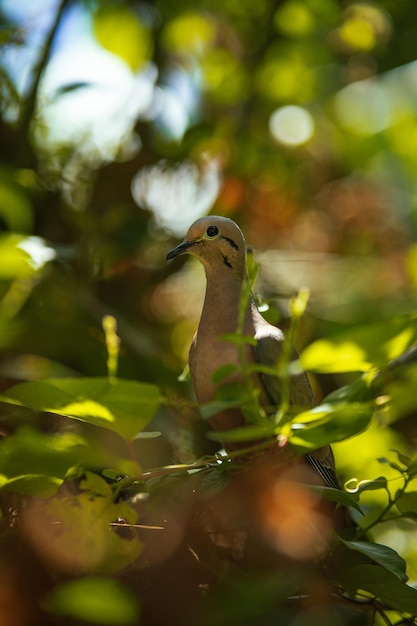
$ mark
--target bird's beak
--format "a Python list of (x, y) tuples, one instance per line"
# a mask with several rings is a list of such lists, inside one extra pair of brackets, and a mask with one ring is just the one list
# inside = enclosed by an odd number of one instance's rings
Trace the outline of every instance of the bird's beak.
[(199, 242), (196, 241), (184, 241), (169, 252), (168, 253), (166, 257), (166, 260), (170, 260), (181, 254), (188, 252), (189, 248)]

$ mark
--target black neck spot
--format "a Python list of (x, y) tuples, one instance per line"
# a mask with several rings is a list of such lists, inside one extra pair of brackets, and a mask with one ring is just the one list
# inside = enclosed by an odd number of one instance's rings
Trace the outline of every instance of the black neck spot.
[(233, 267), (228, 258), (226, 255), (222, 255), (223, 257), (224, 264), (229, 268), (232, 268)]
[(230, 246), (236, 250), (238, 250), (238, 246), (234, 240), (225, 236), (222, 235), (221, 238), (229, 243)]

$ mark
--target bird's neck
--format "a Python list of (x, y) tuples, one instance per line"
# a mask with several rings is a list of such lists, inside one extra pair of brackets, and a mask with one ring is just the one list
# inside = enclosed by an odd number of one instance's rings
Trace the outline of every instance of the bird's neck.
[(241, 297), (243, 284), (246, 279), (244, 275), (231, 275), (221, 276), (217, 273), (212, 274), (208, 272), (206, 274), (207, 280), (206, 291), (199, 329), (199, 333), (204, 329), (210, 329), (210, 333), (213, 338), (226, 333), (233, 333), (237, 330), (239, 315), (239, 310), (242, 305), (246, 308), (245, 314), (244, 333), (251, 333), (251, 318), (252, 296), (247, 303), (242, 303)]

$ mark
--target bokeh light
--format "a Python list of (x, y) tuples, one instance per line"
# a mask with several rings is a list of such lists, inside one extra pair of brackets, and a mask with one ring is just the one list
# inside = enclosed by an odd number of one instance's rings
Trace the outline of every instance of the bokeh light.
[(272, 135), (277, 141), (285, 145), (296, 147), (307, 143), (312, 137), (314, 133), (314, 121), (312, 116), (305, 108), (292, 105), (279, 108), (273, 112), (269, 120), (269, 128)]

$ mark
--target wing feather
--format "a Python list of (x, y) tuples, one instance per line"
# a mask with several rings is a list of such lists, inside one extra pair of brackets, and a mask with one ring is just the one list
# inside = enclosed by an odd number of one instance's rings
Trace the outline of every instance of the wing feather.
[[(257, 332), (255, 336), (257, 343), (255, 347), (255, 358), (258, 363), (274, 367), (278, 364), (283, 352), (284, 335), (278, 328), (272, 327), (268, 324)], [(338, 489), (340, 488), (335, 471), (334, 457), (331, 448), (327, 447), (305, 455), (305, 459), (321, 478), (326, 486)], [(304, 372), (290, 378), (290, 405), (306, 408), (316, 406), (316, 401), (307, 375)], [(261, 373), (260, 377), (273, 406), (279, 406), (281, 399), (281, 382), (279, 376)], [(297, 353), (293, 351), (293, 359), (297, 358)]]

